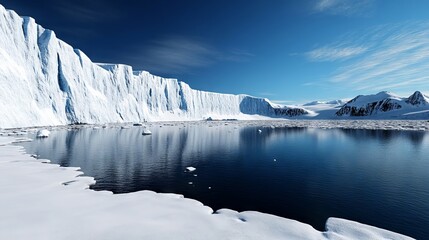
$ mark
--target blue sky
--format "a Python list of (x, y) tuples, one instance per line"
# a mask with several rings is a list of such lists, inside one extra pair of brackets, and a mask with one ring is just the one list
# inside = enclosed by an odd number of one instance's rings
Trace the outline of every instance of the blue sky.
[(285, 104), (302, 103), (313, 100), (328, 100), (353, 97), (359, 94), (369, 94), (385, 90), (408, 96), (417, 89), (429, 93), (429, 1), (405, 0), (326, 0), (264, 1), (260, 0), (212, 1), (185, 0), (181, 1), (83, 0), (41, 0), (37, 1), (15, 0), (0, 0), (1, 4), (7, 8), (16, 10), (19, 14), (33, 16), (37, 22), (56, 32), (58, 37), (85, 52), (93, 61), (130, 64), (137, 70), (146, 70), (161, 76), (177, 78), (186, 82), (196, 89), (227, 93), (243, 93), (266, 98)]

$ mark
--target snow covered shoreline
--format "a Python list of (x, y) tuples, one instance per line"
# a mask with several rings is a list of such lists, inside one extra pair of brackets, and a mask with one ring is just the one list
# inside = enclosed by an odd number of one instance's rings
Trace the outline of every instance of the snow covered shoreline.
[(337, 218), (328, 218), (326, 225), (326, 232), (321, 232), (304, 223), (271, 215), (250, 211), (239, 213), (232, 210), (223, 209), (213, 213), (212, 209), (195, 200), (185, 198), (176, 194), (160, 194), (149, 191), (145, 191), (123, 194), (114, 194), (110, 192), (88, 190), (89, 186), (95, 182), (92, 177), (82, 176), (78, 168), (63, 167), (53, 164), (46, 164), (44, 160), (36, 159), (25, 153), (22, 147), (11, 145), (15, 138), (9, 137), (0, 137), (0, 183), (0, 190), (2, 194), (0, 201), (0, 239), (167, 239), (413, 239), (405, 236), (359, 223)]

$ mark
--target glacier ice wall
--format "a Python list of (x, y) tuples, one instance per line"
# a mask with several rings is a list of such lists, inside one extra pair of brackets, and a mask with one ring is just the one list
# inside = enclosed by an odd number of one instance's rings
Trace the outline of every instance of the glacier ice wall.
[(215, 116), (229, 118), (235, 118), (254, 114), (272, 117), (287, 117), (306, 114), (305, 110), (298, 108), (281, 107), (275, 106), (267, 100), (243, 95), (222, 94), (193, 90), (186, 83), (156, 76), (144, 71), (136, 72), (129, 66), (118, 64), (95, 64), (81, 51), (74, 48), (56, 37), (55, 33), (38, 25), (33, 18), (20, 16), (13, 11), (7, 10), (0, 4), (0, 128), (12, 127), (82, 123), (136, 122), (146, 120), (200, 120), (207, 117)]

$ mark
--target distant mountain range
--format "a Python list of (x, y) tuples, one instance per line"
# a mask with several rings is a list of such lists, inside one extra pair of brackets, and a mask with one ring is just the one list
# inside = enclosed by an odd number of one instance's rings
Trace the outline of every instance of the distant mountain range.
[(144, 71), (133, 71), (131, 66), (119, 64), (95, 64), (81, 51), (58, 39), (53, 31), (44, 28), (36, 23), (34, 19), (29, 17), (21, 17), (12, 10), (7, 10), (0, 4), (0, 128), (84, 123), (93, 124), (124, 122), (196, 120), (213, 119), (270, 119), (275, 118), (308, 119), (429, 119), (429, 110), (428, 97), (417, 91), (406, 99), (387, 92), (364, 96), (360, 95), (349, 101), (339, 100), (324, 102), (316, 101), (299, 106), (286, 106), (272, 103), (268, 99), (242, 95), (224, 94), (195, 90), (185, 83), (174, 79), (168, 79), (156, 76)]
[(377, 119), (429, 119), (429, 97), (418, 91), (414, 92), (410, 97), (401, 97), (395, 94), (385, 91), (383, 91), (376, 94), (368, 95), (360, 95), (348, 101), (341, 100), (327, 101), (329, 102), (316, 101), (304, 104), (301, 106), (310, 112), (309, 117), (320, 119)]
[(400, 117), (402, 115), (408, 116), (406, 115), (421, 113), (422, 110), (429, 110), (429, 98), (419, 91), (417, 91), (407, 98), (403, 98), (385, 91), (374, 95), (360, 95), (354, 98), (342, 106), (336, 113), (337, 116), (349, 116), (360, 117), (380, 115), (380, 116), (385, 115)]

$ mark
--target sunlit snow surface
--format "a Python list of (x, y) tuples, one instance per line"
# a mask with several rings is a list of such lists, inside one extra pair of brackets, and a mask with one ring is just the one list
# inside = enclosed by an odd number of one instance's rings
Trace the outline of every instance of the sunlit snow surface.
[[(325, 232), (317, 231), (309, 225), (292, 220), (252, 211), (239, 213), (231, 210), (222, 209), (214, 213), (212, 209), (196, 201), (172, 194), (159, 194), (149, 191), (143, 191), (125, 194), (114, 194), (110, 192), (88, 190), (89, 185), (94, 183), (93, 177), (80, 176), (79, 168), (64, 168), (57, 165), (43, 163), (47, 160), (36, 159), (23, 152), (23, 148), (7, 144), (19, 138), (27, 140), (25, 136), (14, 136), (29, 133), (35, 133), (38, 129), (12, 129), (0, 131), (2, 135), (11, 135), (0, 137), (0, 190), (2, 194), (0, 200), (0, 239), (176, 239), (412, 239), (405, 236), (377, 228), (346, 220), (335, 218), (328, 219)], [(262, 125), (262, 128), (291, 127), (350, 128), (363, 129), (394, 129), (429, 130), (428, 121), (234, 121), (226, 122), (220, 121), (206, 122), (200, 121), (186, 124), (232, 125), (243, 126)], [(178, 126), (184, 123), (175, 122), (173, 123), (150, 123), (145, 125), (148, 129), (165, 125)], [(61, 126), (50, 128), (50, 130), (68, 128), (95, 127), (94, 126)], [(101, 125), (100, 128), (130, 126), (130, 125)]]

